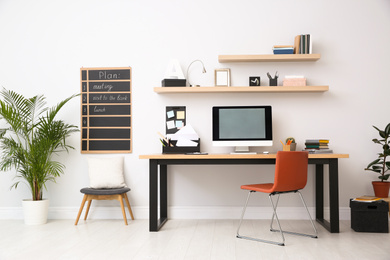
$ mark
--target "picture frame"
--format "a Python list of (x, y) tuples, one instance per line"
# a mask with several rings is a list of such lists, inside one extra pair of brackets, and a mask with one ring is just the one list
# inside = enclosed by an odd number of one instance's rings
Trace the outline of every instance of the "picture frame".
[(249, 86), (260, 86), (261, 84), (261, 80), (260, 76), (252, 76), (250, 77), (249, 78)]
[(228, 87), (231, 85), (230, 80), (230, 69), (226, 68), (222, 68), (224, 69), (215, 69), (215, 86), (223, 86)]

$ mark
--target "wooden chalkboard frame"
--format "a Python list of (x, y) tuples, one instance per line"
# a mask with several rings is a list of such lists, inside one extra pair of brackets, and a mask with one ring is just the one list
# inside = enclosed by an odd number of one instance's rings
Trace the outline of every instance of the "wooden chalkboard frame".
[(81, 153), (132, 153), (132, 100), (132, 92), (131, 88), (132, 82), (131, 67), (103, 67), (99, 68), (80, 68), (81, 106)]

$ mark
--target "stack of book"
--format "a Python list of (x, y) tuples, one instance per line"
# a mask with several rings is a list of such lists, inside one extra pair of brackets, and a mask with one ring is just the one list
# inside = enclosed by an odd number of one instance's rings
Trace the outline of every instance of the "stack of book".
[(334, 152), (330, 149), (329, 148), (329, 140), (327, 139), (307, 139), (305, 142), (305, 148), (304, 150), (309, 152), (310, 153), (332, 153)]
[(273, 53), (276, 54), (294, 54), (294, 46), (292, 45), (274, 45), (273, 48)]
[(310, 34), (301, 34), (303, 35), (298, 35), (295, 37), (294, 44), (294, 54), (311, 54), (312, 52), (312, 40)]

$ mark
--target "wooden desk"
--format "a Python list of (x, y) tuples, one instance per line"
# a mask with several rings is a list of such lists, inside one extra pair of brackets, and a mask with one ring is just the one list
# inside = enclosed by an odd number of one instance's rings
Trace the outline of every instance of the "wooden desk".
[[(256, 154), (252, 155), (228, 154), (192, 155), (177, 154), (156, 154), (152, 155), (140, 155), (139, 159), (149, 159), (149, 231), (158, 231), (168, 219), (167, 190), (167, 166), (170, 165), (229, 165), (236, 164), (240, 165), (249, 164), (275, 164), (276, 154)], [(339, 233), (339, 204), (338, 181), (338, 159), (343, 158), (349, 158), (349, 154), (309, 154), (309, 164), (316, 164), (315, 170), (316, 214), (316, 220), (330, 232), (335, 233)], [(324, 165), (329, 164), (329, 193), (330, 221), (324, 220)], [(158, 219), (158, 202), (160, 202), (160, 219)], [(160, 194), (157, 193), (160, 188)]]

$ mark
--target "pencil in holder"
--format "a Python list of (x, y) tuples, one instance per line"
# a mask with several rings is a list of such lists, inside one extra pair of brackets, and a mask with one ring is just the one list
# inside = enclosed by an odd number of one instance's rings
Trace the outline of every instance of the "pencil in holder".
[(295, 151), (296, 149), (296, 143), (291, 143), (290, 145), (284, 144), (283, 145), (283, 151)]

